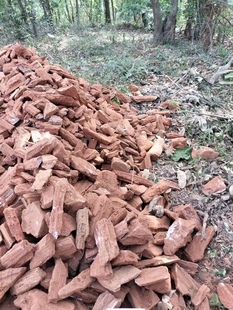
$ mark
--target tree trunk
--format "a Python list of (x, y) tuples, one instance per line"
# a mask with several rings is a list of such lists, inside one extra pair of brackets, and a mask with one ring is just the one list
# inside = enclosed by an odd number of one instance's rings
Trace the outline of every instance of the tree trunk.
[(47, 22), (51, 30), (54, 32), (53, 17), (52, 11), (49, 0), (40, 0), (40, 2), (42, 6), (44, 11), (44, 15)]
[(110, 6), (109, 0), (104, 0), (105, 17), (105, 21), (107, 24), (111, 23), (111, 19)]
[(163, 22), (163, 37), (165, 41), (173, 41), (175, 40), (175, 36), (176, 20), (178, 9), (178, 0), (171, 0), (171, 9), (170, 11)]
[(71, 9), (71, 15), (72, 23), (74, 23), (75, 19), (74, 9), (73, 4), (71, 0), (69, 0)]
[(69, 1), (65, 0), (65, 5), (67, 16), (69, 23), (72, 23), (72, 20), (69, 9), (68, 2)]
[(34, 3), (33, 1), (29, 1), (29, 16), (33, 31), (33, 35), (36, 37), (38, 37), (36, 22), (36, 11), (34, 7)]
[(148, 18), (146, 13), (145, 12), (141, 14), (141, 16), (144, 28), (147, 28), (148, 26)]
[(154, 23), (154, 31), (153, 35), (154, 41), (155, 44), (162, 41), (163, 40), (162, 27), (163, 26), (162, 17), (161, 9), (160, 5), (159, 0), (151, 0), (152, 7), (153, 11)]
[(114, 4), (113, 0), (111, 0), (111, 4), (112, 14), (112, 19), (114, 23), (116, 21), (116, 17)]
[(75, 6), (76, 20), (77, 25), (81, 24), (80, 23), (80, 19), (79, 8), (79, 4), (78, 0), (75, 0)]
[(25, 24), (28, 25), (27, 12), (25, 7), (21, 0), (16, 0), (18, 1), (19, 9), (20, 7), (21, 17), (22, 19)]

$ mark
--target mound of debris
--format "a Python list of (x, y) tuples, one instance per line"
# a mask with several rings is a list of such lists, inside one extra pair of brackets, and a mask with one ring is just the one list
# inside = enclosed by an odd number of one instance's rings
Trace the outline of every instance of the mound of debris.
[[(154, 110), (145, 115), (138, 115), (135, 109), (130, 108), (131, 98), (111, 88), (106, 88), (99, 84), (90, 85), (81, 78), (76, 77), (58, 65), (52, 65), (43, 57), (36, 55), (34, 51), (16, 43), (0, 50), (0, 174), (0, 280), (1, 284), (0, 297), (1, 308), (32, 310), (40, 309), (55, 310), (93, 309), (98, 310), (121, 307), (130, 307), (150, 309), (187, 309), (186, 296), (195, 309), (209, 309), (208, 295), (210, 290), (206, 285), (198, 283), (192, 276), (196, 273), (198, 266), (197, 262), (203, 258), (205, 249), (214, 235), (214, 228), (210, 226), (202, 233), (202, 225), (194, 208), (190, 205), (179, 205), (170, 210), (167, 194), (169, 190), (179, 190), (179, 185), (166, 179), (155, 183), (143, 177), (142, 170), (152, 166), (151, 161), (160, 156), (165, 147), (164, 137), (170, 125), (169, 110)], [(174, 146), (184, 137), (168, 134)], [(137, 102), (143, 101), (142, 96), (136, 93), (132, 98)], [(133, 92), (138, 90), (131, 86)]]

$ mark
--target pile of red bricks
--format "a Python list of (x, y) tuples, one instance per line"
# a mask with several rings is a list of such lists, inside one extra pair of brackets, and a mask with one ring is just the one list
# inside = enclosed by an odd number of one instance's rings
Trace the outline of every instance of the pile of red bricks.
[[(44, 309), (49, 310), (64, 309), (68, 310), (81, 309), (100, 310), (117, 307), (129, 307), (153, 309), (167, 305), (167, 309), (187, 309), (184, 296), (188, 296), (195, 309), (209, 309), (208, 300), (209, 288), (196, 282), (192, 276), (196, 273), (198, 266), (196, 262), (203, 258), (205, 249), (214, 235), (214, 227), (207, 227), (205, 239), (200, 233), (202, 225), (192, 205), (176, 206), (171, 212), (166, 194), (170, 189), (180, 189), (174, 182), (164, 180), (154, 183), (142, 176), (141, 170), (151, 167), (151, 162), (161, 154), (165, 146), (164, 137), (172, 120), (166, 117), (168, 110), (154, 110), (145, 115), (139, 115), (129, 106), (131, 99), (120, 92), (105, 88), (101, 84), (90, 85), (81, 78), (77, 78), (58, 65), (51, 65), (45, 58), (37, 56), (34, 51), (17, 44), (0, 49), (0, 142), (0, 214), (1, 218), (0, 233), (0, 308), (30, 310)], [(173, 133), (167, 135), (176, 146), (180, 138)], [(144, 98), (136, 93), (133, 99), (139, 102)]]

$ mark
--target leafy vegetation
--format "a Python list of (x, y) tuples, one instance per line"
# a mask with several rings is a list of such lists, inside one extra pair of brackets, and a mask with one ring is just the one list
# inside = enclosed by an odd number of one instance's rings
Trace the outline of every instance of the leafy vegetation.
[[(165, 42), (174, 42), (177, 36), (177, 30), (179, 30), (183, 37), (191, 41), (196, 40), (202, 43), (203, 48), (207, 50), (213, 46), (214, 42), (223, 43), (228, 37), (232, 35), (232, 9), (230, 5), (214, 0), (209, 1), (205, 0), (187, 0), (183, 2), (178, 2), (178, 0), (112, 0), (36, 0), (2, 0), (0, 4), (0, 29), (3, 41), (8, 42), (14, 40), (26, 41), (32, 38), (42, 37), (46, 34), (56, 35), (60, 33), (69, 31), (75, 27), (77, 33), (82, 32), (87, 26), (100, 27), (105, 24), (111, 26), (136, 27), (148, 30), (153, 29), (154, 39), (154, 43)], [(228, 51), (222, 50), (223, 55)]]

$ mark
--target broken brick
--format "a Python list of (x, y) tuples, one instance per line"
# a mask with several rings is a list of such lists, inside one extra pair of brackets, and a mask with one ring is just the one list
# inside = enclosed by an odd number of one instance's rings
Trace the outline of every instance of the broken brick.
[(76, 218), (77, 227), (76, 234), (76, 246), (78, 250), (80, 249), (84, 249), (86, 239), (89, 234), (89, 210), (86, 208), (85, 208), (77, 211)]
[(224, 307), (228, 309), (232, 309), (233, 305), (233, 286), (229, 284), (225, 283), (219, 283), (217, 286), (217, 293), (219, 298), (221, 302), (224, 306)]
[(204, 185), (202, 189), (202, 192), (207, 196), (211, 195), (212, 194), (216, 194), (224, 192), (226, 190), (226, 186), (224, 181), (222, 177), (221, 176), (217, 176), (215, 177)]
[(204, 256), (204, 254), (205, 250), (210, 242), (214, 236), (215, 232), (215, 230), (213, 226), (208, 226), (205, 232), (205, 238), (203, 239), (202, 235), (200, 232), (196, 234), (192, 240), (188, 245), (185, 250), (185, 254), (188, 259), (193, 262), (197, 262), (201, 260)]
[(53, 237), (49, 234), (46, 234), (37, 244), (35, 248), (35, 252), (33, 257), (30, 262), (30, 269), (32, 269), (41, 266), (49, 260), (55, 253), (55, 241)]
[(48, 296), (48, 301), (54, 303), (55, 303), (59, 300), (58, 291), (63, 287), (66, 285), (68, 274), (67, 266), (65, 265), (61, 259), (56, 259), (54, 268), (53, 269), (50, 282), (49, 281)]
[(133, 266), (128, 265), (128, 266), (117, 267), (113, 269), (113, 275), (111, 279), (98, 279), (99, 283), (104, 287), (110, 291), (112, 292), (116, 292), (120, 290), (121, 286), (122, 285), (129, 282), (137, 277), (141, 272), (139, 269)]
[(171, 255), (175, 254), (177, 250), (186, 245), (188, 241), (190, 241), (191, 234), (193, 231), (195, 226), (195, 222), (194, 221), (190, 221), (179, 218), (179, 219), (174, 222), (169, 228), (167, 232), (166, 237), (164, 240), (164, 247), (163, 247), (165, 256), (166, 255)]
[(37, 238), (42, 237), (47, 233), (48, 229), (45, 222), (44, 215), (45, 217), (45, 212), (41, 210), (39, 201), (35, 201), (27, 206), (22, 212), (22, 228), (25, 233), (30, 234)]
[(94, 235), (96, 243), (102, 264), (103, 265), (104, 265), (108, 262), (117, 257), (119, 253), (119, 248), (117, 244), (116, 235), (115, 233), (113, 224), (107, 219), (103, 218), (103, 219), (97, 222), (95, 226), (95, 230)]
[(1, 302), (4, 295), (9, 289), (9, 288), (13, 286), (16, 281), (25, 273), (26, 269), (26, 267), (21, 267), (19, 268), (9, 268), (0, 272), (1, 289), (0, 296), (0, 302)]
[(11, 288), (11, 294), (15, 295), (19, 295), (24, 293), (28, 291), (38, 285), (43, 279), (46, 276), (46, 272), (41, 269), (38, 266), (37, 268), (30, 270), (26, 273), (19, 279), (15, 282), (15, 283)]
[(96, 280), (90, 276), (90, 270), (89, 268), (79, 273), (79, 275), (75, 277), (68, 283), (64, 286), (58, 291), (58, 295), (60, 299), (64, 299), (70, 296), (76, 291), (81, 291), (85, 289)]

